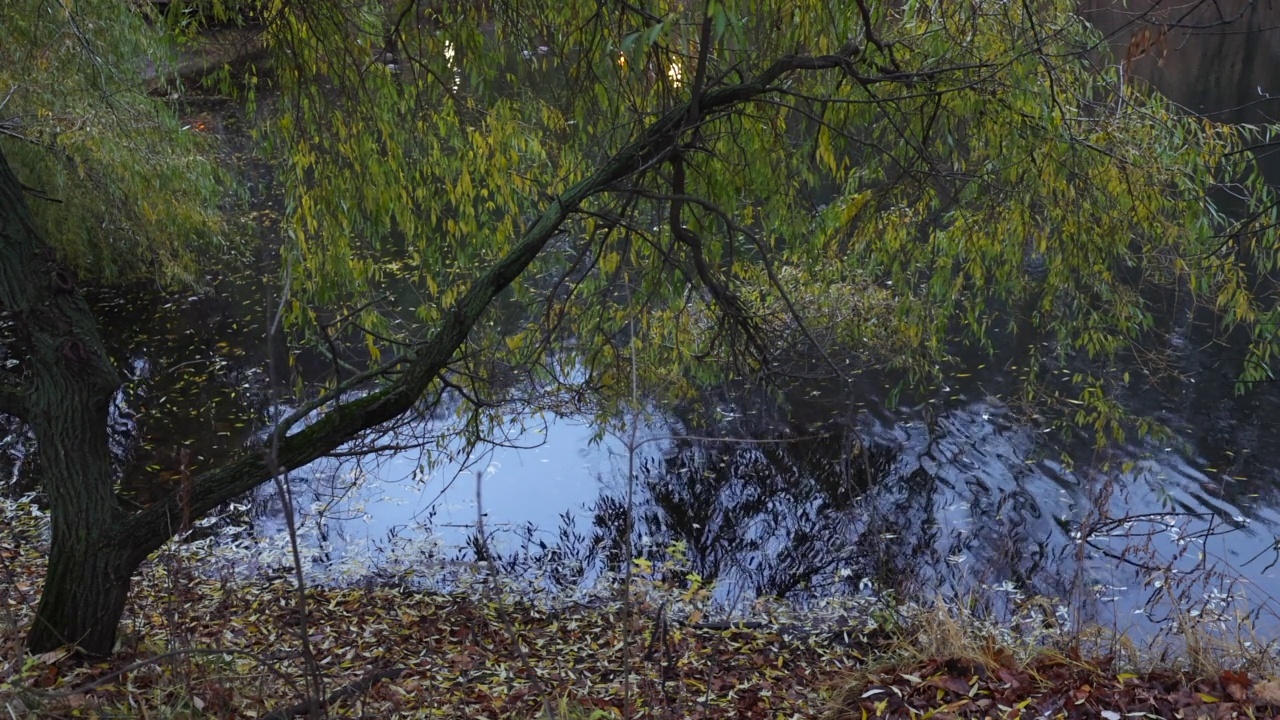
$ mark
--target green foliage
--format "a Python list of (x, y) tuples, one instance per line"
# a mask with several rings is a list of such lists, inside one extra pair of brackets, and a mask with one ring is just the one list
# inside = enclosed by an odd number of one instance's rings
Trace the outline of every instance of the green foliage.
[(165, 279), (190, 279), (197, 254), (220, 241), (224, 226), (219, 206), (225, 199), (226, 180), (209, 153), (212, 145), (192, 128), (184, 127), (171, 107), (146, 92), (157, 68), (173, 67), (173, 56), (160, 30), (148, 26), (131, 3), (108, 0), (16, 0), (5, 7), (0, 25), (5, 41), (0, 47), (0, 148), (25, 184), (52, 200), (31, 197), (31, 207), (47, 238), (65, 260), (84, 275), (110, 282), (154, 273)]
[[(682, 129), (664, 159), (585, 203), (472, 341), (486, 353), (463, 384), (501, 395), (503, 367), (533, 368), (542, 379), (624, 389), (634, 364), (643, 385), (677, 395), (723, 379), (813, 356), (842, 358), (841, 367), (893, 366), (918, 383), (939, 376), (957, 339), (994, 350), (1002, 334), (1032, 339), (1036, 360), (1086, 361), (1075, 379), (1075, 421), (1115, 436), (1124, 418), (1113, 391), (1131, 381), (1104, 370), (1119, 358), (1141, 356), (1153, 376), (1168, 364), (1164, 300), (1173, 295), (1215, 312), (1222, 336), (1249, 337), (1240, 387), (1273, 378), (1280, 314), (1271, 287), (1258, 281), (1276, 269), (1276, 207), (1245, 147), (1271, 141), (1273, 129), (1219, 125), (1179, 115), (1164, 99), (1088, 59), (1100, 40), (1065, 1), (1029, 3), (663, 2), (392, 3), (331, 1), (189, 4), (217, 21), (248, 14), (262, 21), (280, 108), (262, 137), (281, 164), (288, 200), (287, 233), (293, 326), (313, 333), (319, 313), (349, 317), (347, 340), (359, 340), (376, 360), (391, 344), (418, 340), (481, 271), (509, 250), (555, 195), (585, 177), (663, 112), (758, 74), (791, 52), (819, 56), (858, 47), (841, 68), (788, 74), (763, 98)], [(183, 127), (170, 107), (143, 92), (150, 74), (175, 62), (164, 35), (125, 3), (25, 1), (4, 17), (7, 42), (0, 51), (0, 146), (28, 184), (63, 203), (32, 203), (60, 253), (79, 269), (110, 281), (150, 271), (178, 278), (223, 230), (217, 208), (225, 186), (199, 133)], [(1025, 397), (1042, 398), (1043, 365), (1032, 362)]]
[(260, 3), (253, 0), (175, 0), (162, 9), (154, 7), (155, 12), (149, 13), (149, 20), (153, 22), (163, 22), (172, 33), (180, 38), (195, 39), (199, 33), (220, 25), (241, 26), (252, 20), (259, 9)]
[[(1087, 59), (1100, 40), (1073, 12), (1073, 3), (910, 2), (896, 5), (822, 1), (601, 4), (591, 0), (421, 5), (387, 15), (378, 4), (281, 6), (271, 36), (287, 105), (272, 135), (288, 169), (296, 322), (306, 327), (311, 308), (344, 305), (384, 336), (412, 340), (415, 322), (437, 320), (478, 270), (508, 250), (547, 201), (629, 140), (651, 119), (695, 95), (753, 75), (788, 52), (834, 53), (854, 38), (863, 49), (844, 71), (789, 75), (768, 98), (684, 130), (677, 168), (670, 157), (584, 209), (514, 293), (515, 308), (474, 341), (512, 365), (528, 365), (539, 351), (568, 344), (595, 384), (623, 388), (633, 354), (644, 380), (676, 392), (741, 371), (743, 335), (802, 354), (810, 342), (859, 354), (864, 363), (898, 366), (920, 381), (939, 372), (955, 333), (990, 349), (994, 327), (1048, 339), (1046, 355), (1105, 363), (1127, 354), (1161, 352), (1154, 299), (1162, 292), (1188, 292), (1217, 311), (1223, 332), (1248, 327), (1254, 339), (1244, 382), (1266, 377), (1276, 352), (1277, 309), (1250, 279), (1275, 267), (1274, 204), (1243, 147), (1266, 132), (1180, 117), (1166, 101)], [(1078, 420), (1105, 434), (1119, 432), (1122, 413), (1108, 395), (1120, 379), (1085, 375)], [(1231, 224), (1215, 193), (1229, 188), (1245, 221)], [(391, 60), (377, 54), (387, 36), (395, 38)]]

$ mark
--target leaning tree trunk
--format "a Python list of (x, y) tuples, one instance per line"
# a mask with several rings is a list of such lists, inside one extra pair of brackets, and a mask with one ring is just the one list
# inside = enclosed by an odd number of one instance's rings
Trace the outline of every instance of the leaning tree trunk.
[(82, 378), (62, 377), (56, 385), (47, 373), (40, 373), (29, 394), (32, 409), (28, 421), (36, 437), (42, 457), (43, 486), (50, 504), (52, 535), (44, 587), (28, 641), (31, 652), (42, 652), (66, 645), (77, 646), (87, 655), (106, 656), (113, 650), (117, 625), (127, 598), (130, 578), (140, 559), (119, 543), (117, 530), (124, 516), (113, 494), (112, 471), (106, 435), (107, 421), (106, 400)]
[(117, 623), (124, 606), (131, 574), (142, 558), (119, 542), (119, 528), (125, 516), (114, 494), (107, 430), (108, 408), (120, 378), (106, 356), (94, 319), (71, 275), (61, 267), (35, 226), (18, 179), (0, 154), (0, 304), (13, 315), (22, 372), (20, 391), (9, 394), (3, 407), (25, 421), (35, 434), (42, 460), (42, 483), (52, 515), (52, 539), (44, 589), (29, 639), (29, 649), (38, 653), (71, 644), (92, 655), (108, 655), (113, 648)]

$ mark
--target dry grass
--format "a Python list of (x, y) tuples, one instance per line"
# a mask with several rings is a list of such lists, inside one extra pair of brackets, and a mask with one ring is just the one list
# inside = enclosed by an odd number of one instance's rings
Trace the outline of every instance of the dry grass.
[(829, 688), (825, 720), (908, 717), (958, 718), (1012, 717), (1060, 718), (1179, 717), (1273, 717), (1280, 708), (1280, 663), (1275, 641), (1257, 638), (1246, 618), (1184, 613), (1173, 618), (1156, 637), (1140, 642), (1122, 632), (1098, 627), (1074, 627), (1063, 621), (1067, 611), (1040, 598), (1023, 604), (1014, 617), (995, 622), (975, 616), (963, 608), (976, 605), (937, 600), (927, 604), (901, 607), (893, 635), (865, 665), (851, 669)]

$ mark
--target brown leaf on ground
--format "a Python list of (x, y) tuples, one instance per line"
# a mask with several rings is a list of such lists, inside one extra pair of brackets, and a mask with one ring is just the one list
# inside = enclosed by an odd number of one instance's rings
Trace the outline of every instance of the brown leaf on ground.
[(1256, 684), (1253, 688), (1253, 695), (1257, 703), (1280, 707), (1280, 680), (1276, 679), (1272, 679)]
[(951, 692), (960, 695), (968, 695), (971, 686), (968, 681), (954, 676), (942, 676), (940, 677), (932, 678), (924, 683), (927, 686), (934, 686)]
[(1247, 699), (1249, 687), (1251, 683), (1246, 673), (1239, 673), (1228, 670), (1225, 670), (1220, 674), (1219, 681), (1226, 695), (1236, 702), (1243, 702)]

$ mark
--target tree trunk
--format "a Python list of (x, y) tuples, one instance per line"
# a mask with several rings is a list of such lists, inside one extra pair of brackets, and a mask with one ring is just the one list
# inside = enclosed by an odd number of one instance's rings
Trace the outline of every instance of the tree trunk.
[(61, 267), (35, 227), (18, 180), (0, 154), (0, 304), (13, 314), (22, 369), (22, 391), (7, 406), (33, 429), (42, 457), (42, 486), (48, 498), (52, 519), (52, 541), (45, 587), (29, 640), (29, 649), (39, 653), (69, 644), (79, 646), (87, 655), (106, 656), (113, 650), (116, 626), (127, 596), (129, 577), (141, 558), (122, 545), (117, 536), (125, 515), (114, 494), (107, 425), (109, 403), (120, 382), (102, 344), (94, 318), (70, 274)]
[(35, 622), (28, 635), (28, 650), (38, 653), (65, 646), (76, 646), (85, 656), (107, 657), (114, 649), (117, 626), (127, 600), (131, 576), (136, 567), (129, 556), (115, 549), (104, 550), (92, 544), (73, 539), (52, 545), (45, 582)]
[(114, 495), (112, 466), (108, 440), (108, 409), (111, 396), (105, 381), (95, 384), (79, 374), (57, 378), (57, 369), (34, 370), (28, 422), (36, 437), (42, 460), (42, 484), (50, 505), (52, 537), (43, 593), (28, 642), (30, 651), (43, 652), (66, 645), (78, 646), (87, 655), (106, 656), (113, 652), (116, 627), (128, 593), (130, 577), (141, 559), (120, 544), (117, 534), (125, 516)]

